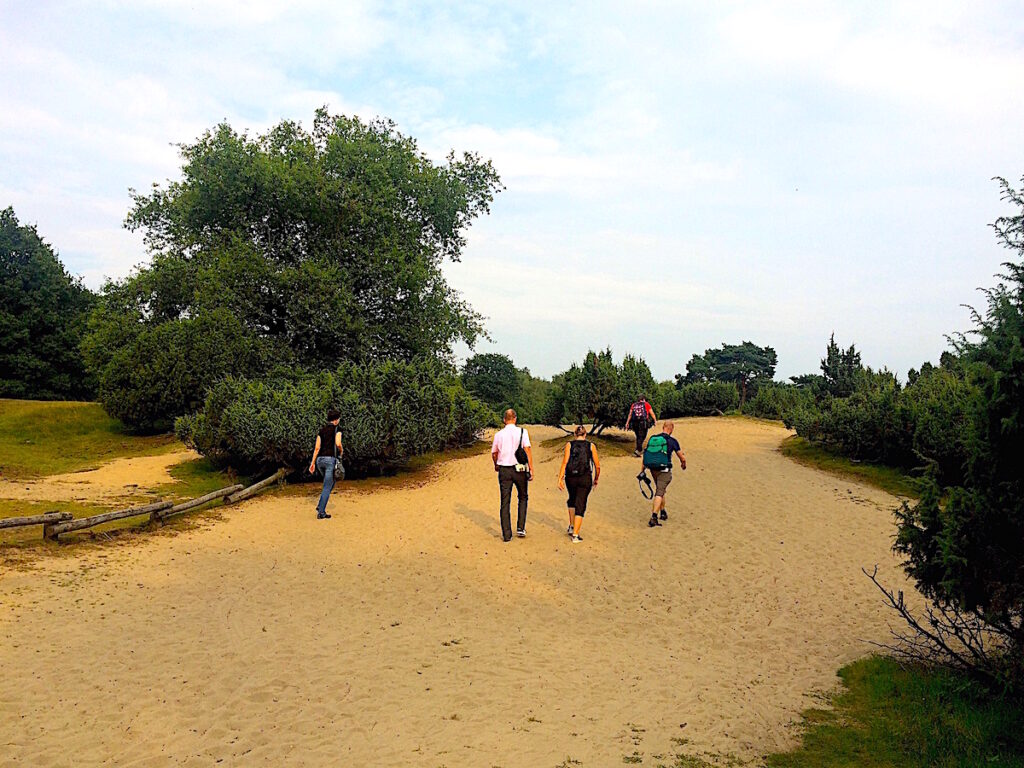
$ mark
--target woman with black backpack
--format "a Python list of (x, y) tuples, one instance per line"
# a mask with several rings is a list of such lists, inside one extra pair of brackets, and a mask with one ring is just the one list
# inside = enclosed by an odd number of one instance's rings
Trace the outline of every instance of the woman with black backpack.
[(569, 525), (566, 533), (571, 536), (574, 543), (582, 541), (580, 530), (585, 513), (589, 494), (598, 483), (600, 474), (599, 456), (595, 445), (586, 439), (586, 428), (580, 424), (575, 431), (575, 439), (566, 443), (558, 481), (559, 489), (568, 491), (567, 505), (569, 517)]

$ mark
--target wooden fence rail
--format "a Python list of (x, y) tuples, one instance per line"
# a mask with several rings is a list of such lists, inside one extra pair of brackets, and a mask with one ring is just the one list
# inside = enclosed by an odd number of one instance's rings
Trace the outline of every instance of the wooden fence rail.
[(22, 526), (28, 526), (41, 524), (46, 525), (63, 522), (73, 519), (73, 514), (66, 512), (53, 511), (38, 515), (0, 519), (0, 529), (10, 528)]
[(144, 505), (117, 510), (95, 516), (80, 518), (50, 526), (48, 538), (55, 539), (61, 534), (93, 527), (111, 521), (143, 515), (159, 510), (168, 509), (174, 504), (169, 501), (160, 501)]
[(271, 476), (251, 486), (226, 497), (225, 502), (231, 504), (251, 497), (271, 485), (284, 479), (291, 470), (286, 467), (282, 467)]
[(237, 484), (211, 492), (200, 497), (176, 504), (170, 501), (162, 500), (139, 506), (125, 508), (89, 517), (75, 518), (70, 512), (53, 511), (38, 515), (0, 519), (0, 529), (34, 525), (42, 525), (44, 539), (56, 540), (62, 534), (91, 528), (104, 523), (148, 514), (151, 522), (161, 522), (170, 517), (202, 506), (222, 497), (227, 504), (244, 500), (283, 480), (291, 470), (283, 467), (269, 477), (248, 487)]
[(158, 522), (175, 515), (197, 508), (215, 500), (243, 490), (244, 486), (240, 484), (236, 484), (231, 486), (217, 490), (195, 499), (180, 503), (167, 509), (160, 510), (156, 510), (151, 513), (151, 521)]

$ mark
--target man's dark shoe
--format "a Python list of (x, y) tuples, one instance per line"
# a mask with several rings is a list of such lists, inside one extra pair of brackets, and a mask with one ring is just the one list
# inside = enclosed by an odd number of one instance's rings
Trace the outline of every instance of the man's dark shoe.
[(505, 538), (504, 536), (503, 538), (503, 542), (507, 543), (511, 541), (511, 537)]
[(668, 518), (667, 511), (663, 509), (660, 513), (660, 519), (663, 520), (667, 520)]
[(650, 528), (651, 527), (659, 526), (661, 525), (656, 514), (652, 514), (648, 524)]
[(317, 515), (317, 519), (329, 519), (333, 516), (327, 513), (322, 513)]

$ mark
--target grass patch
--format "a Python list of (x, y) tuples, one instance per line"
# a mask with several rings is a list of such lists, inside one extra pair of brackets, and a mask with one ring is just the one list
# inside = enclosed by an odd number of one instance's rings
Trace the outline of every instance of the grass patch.
[(798, 436), (791, 436), (782, 442), (779, 449), (782, 454), (804, 465), (825, 471), (838, 476), (861, 481), (897, 496), (917, 499), (920, 493), (919, 486), (914, 478), (896, 468), (863, 462), (855, 462), (845, 457), (833, 453)]
[(833, 699), (833, 711), (809, 710), (804, 714), (802, 746), (793, 751), (767, 757), (769, 768), (961, 768), (1024, 768), (1024, 707), (1017, 701), (995, 697), (963, 676), (947, 670), (902, 666), (891, 658), (873, 657), (850, 664), (839, 672), (846, 688)]
[(169, 473), (175, 482), (156, 486), (150, 489), (158, 497), (176, 501), (195, 498), (236, 483), (251, 484), (248, 477), (239, 477), (233, 470), (220, 468), (207, 458), (199, 458), (182, 462), (170, 468)]
[(129, 434), (121, 423), (107, 415), (97, 403), (75, 402), (46, 402), (0, 399), (0, 475), (13, 480), (65, 473), (94, 468), (111, 459), (128, 456), (154, 455), (182, 448), (172, 435), (140, 436)]

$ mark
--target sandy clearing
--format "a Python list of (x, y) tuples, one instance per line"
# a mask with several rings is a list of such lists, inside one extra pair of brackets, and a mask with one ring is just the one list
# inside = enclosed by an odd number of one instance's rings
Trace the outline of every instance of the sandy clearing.
[[(13, 765), (354, 765), (555, 767), (570, 757), (584, 767), (622, 765), (622, 756), (640, 753), (646, 766), (679, 750), (712, 751), (748, 759), (792, 743), (790, 723), (815, 692), (835, 686), (837, 667), (870, 651), (865, 641), (885, 639), (890, 618), (859, 567), (879, 563), (888, 582), (905, 584), (890, 553), (893, 496), (795, 464), (776, 452), (783, 428), (741, 420), (684, 420), (679, 431), (691, 467), (671, 485), (666, 526), (647, 529), (647, 507), (635, 489), (636, 460), (610, 457), (583, 529), (585, 543), (573, 545), (565, 537), (564, 498), (554, 485), (554, 451), (541, 449), (526, 539), (501, 543), (496, 509), (497, 484), (487, 455), (452, 461), (421, 487), (367, 493), (349, 483), (332, 499), (332, 521), (314, 520), (315, 487), (302, 497), (265, 497), (225, 511), (225, 522), (131, 546), (44, 560), (34, 570), (0, 574), (0, 749)], [(534, 429), (535, 442), (554, 431)]]
[(189, 450), (150, 456), (132, 457), (115, 459), (95, 469), (28, 480), (0, 480), (0, 498), (30, 501), (51, 501), (62, 502), (76, 501), (92, 503), (114, 502), (136, 497), (147, 488), (175, 482), (169, 471), (179, 463), (198, 458), (199, 454)]

